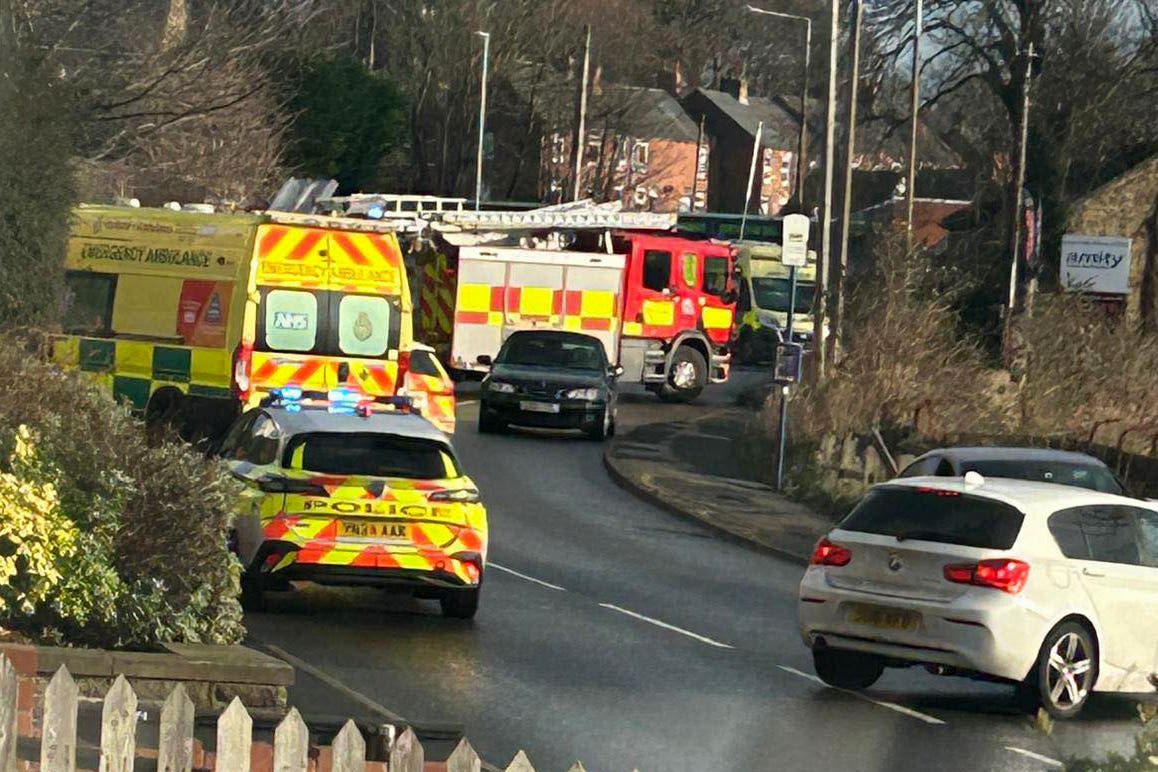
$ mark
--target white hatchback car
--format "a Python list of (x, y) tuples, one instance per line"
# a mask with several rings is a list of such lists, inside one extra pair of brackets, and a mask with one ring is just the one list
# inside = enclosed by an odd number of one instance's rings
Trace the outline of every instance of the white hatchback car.
[(932, 672), (1010, 682), (1057, 718), (1076, 716), (1092, 691), (1153, 693), (1158, 687), (1158, 507), (1131, 499), (1053, 484), (997, 479), (970, 473), (964, 478), (908, 478), (875, 486), (844, 520), (819, 542), (800, 586), (799, 619), (804, 642), (812, 649), (817, 674), (831, 686), (865, 689), (879, 678), (885, 667), (927, 666)]

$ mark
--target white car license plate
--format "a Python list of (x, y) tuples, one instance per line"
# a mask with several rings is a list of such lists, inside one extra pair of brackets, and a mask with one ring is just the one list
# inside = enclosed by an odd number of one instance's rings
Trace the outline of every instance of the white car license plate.
[(520, 401), (520, 409), (525, 412), (550, 413), (559, 413), (560, 409), (559, 405), (555, 403), (551, 403), (528, 401)]
[(876, 627), (884, 629), (903, 631), (914, 631), (919, 629), (921, 620), (920, 614), (908, 610), (883, 608), (875, 606), (857, 604), (848, 609), (847, 618), (850, 623)]

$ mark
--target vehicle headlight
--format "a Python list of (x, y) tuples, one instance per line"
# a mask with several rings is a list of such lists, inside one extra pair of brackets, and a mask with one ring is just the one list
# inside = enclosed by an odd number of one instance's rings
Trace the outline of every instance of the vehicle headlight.
[(499, 381), (491, 381), (488, 386), (489, 390), (498, 393), (515, 393), (516, 389), (514, 385), (512, 384)]
[(564, 397), (568, 399), (578, 400), (593, 401), (599, 399), (600, 393), (598, 388), (586, 388), (582, 389), (573, 389), (565, 392)]

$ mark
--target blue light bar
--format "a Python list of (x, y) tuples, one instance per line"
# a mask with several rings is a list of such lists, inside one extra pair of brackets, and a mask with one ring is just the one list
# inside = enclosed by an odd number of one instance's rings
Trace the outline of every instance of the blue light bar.
[(351, 405), (355, 405), (365, 399), (365, 395), (356, 390), (344, 387), (340, 387), (329, 390), (327, 397), (328, 401), (335, 404)]
[(301, 400), (304, 392), (300, 386), (284, 386), (270, 390), (271, 395), (278, 399), (293, 402), (297, 402)]

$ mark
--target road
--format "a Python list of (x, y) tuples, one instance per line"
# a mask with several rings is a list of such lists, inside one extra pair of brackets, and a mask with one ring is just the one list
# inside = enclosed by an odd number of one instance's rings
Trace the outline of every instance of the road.
[[(246, 616), (252, 639), (311, 665), (290, 696), (306, 713), (366, 713), (372, 702), (415, 723), (460, 724), (484, 759), (502, 766), (522, 747), (539, 770), (565, 769), (577, 758), (590, 770), (706, 770), (825, 769), (858, 770), (1035, 770), (1056, 767), (1052, 759), (1130, 749), (1135, 725), (1130, 701), (1106, 697), (1092, 700), (1086, 715), (1045, 735), (1016, 710), (1009, 687), (935, 677), (916, 670), (888, 671), (879, 684), (861, 695), (830, 690), (817, 682), (795, 626), (796, 589), (802, 570), (797, 564), (745, 547), (641, 501), (612, 485), (601, 464), (601, 446), (578, 438), (527, 434), (481, 437), (474, 431), (477, 405), (461, 404), (456, 444), (465, 467), (480, 486), (490, 510), (492, 541), (482, 607), (473, 624), (442, 620), (435, 604), (385, 596), (374, 590), (310, 588), (276, 598), (268, 612)], [(734, 384), (694, 406), (657, 405), (644, 395), (630, 396), (621, 407), (623, 423), (664, 420), (730, 403), (759, 376), (741, 373)]]

